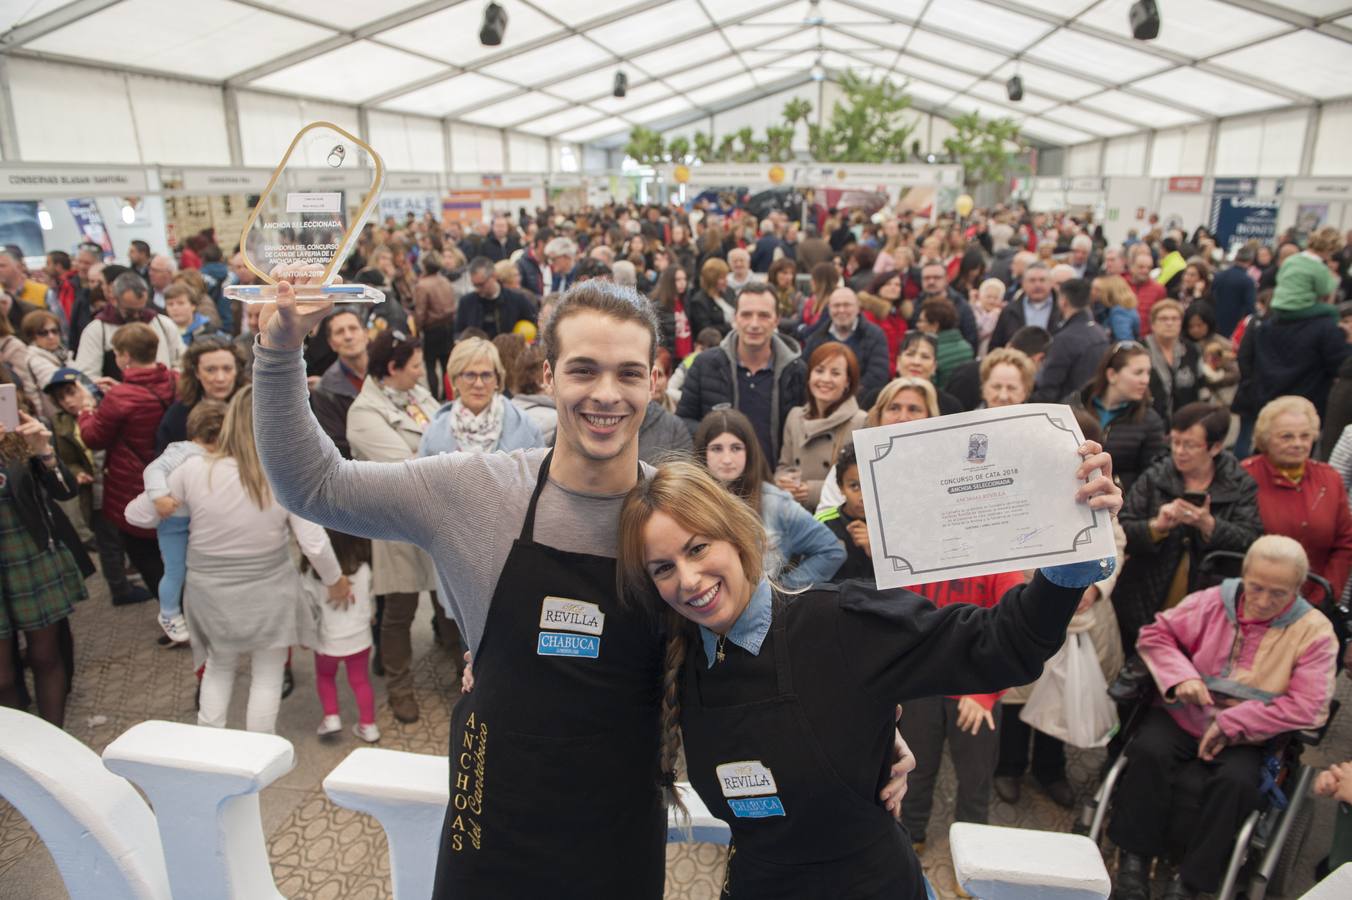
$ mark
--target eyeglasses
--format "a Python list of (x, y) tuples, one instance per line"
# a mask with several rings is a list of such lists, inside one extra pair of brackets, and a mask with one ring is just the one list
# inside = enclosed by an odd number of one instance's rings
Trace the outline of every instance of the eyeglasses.
[(479, 383), (490, 384), (495, 382), (497, 377), (496, 372), (492, 371), (480, 372), (474, 372), (464, 371), (455, 377), (461, 379), (469, 383)]
[(1114, 354), (1126, 349), (1139, 349), (1143, 350), (1146, 348), (1140, 342), (1133, 340), (1122, 340), (1113, 345), (1112, 351)]
[(34, 336), (59, 336), (61, 333), (60, 329), (53, 327), (54, 328), (49, 328), (38, 330), (34, 332)]

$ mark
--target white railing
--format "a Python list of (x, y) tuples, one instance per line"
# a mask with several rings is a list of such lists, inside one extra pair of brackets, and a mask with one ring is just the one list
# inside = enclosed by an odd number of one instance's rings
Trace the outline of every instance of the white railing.
[[(256, 900), (281, 897), (272, 878), (259, 811), (259, 793), (294, 767), (293, 745), (277, 736), (156, 721), (138, 723), (108, 745), (101, 758), (63, 731), (32, 715), (0, 707), (0, 793), (28, 819), (51, 853), (72, 900)], [(431, 895), (440, 827), (449, 796), (449, 772), (446, 758), (371, 748), (354, 749), (324, 780), (324, 789), (334, 804), (371, 815), (384, 827), (388, 840), (393, 893), (396, 900), (424, 900)], [(1097, 848), (1087, 837), (959, 824), (950, 833), (957, 879), (976, 897), (1007, 899), (1104, 900), (1111, 887)], [(692, 817), (688, 824), (669, 821), (668, 841), (728, 842), (727, 826), (712, 816), (687, 785), (681, 785)], [(133, 785), (150, 799), (148, 807)]]

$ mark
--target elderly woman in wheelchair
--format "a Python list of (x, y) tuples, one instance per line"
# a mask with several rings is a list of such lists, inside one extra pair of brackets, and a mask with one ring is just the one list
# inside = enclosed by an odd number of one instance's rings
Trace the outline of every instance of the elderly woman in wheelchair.
[(1280, 734), (1317, 728), (1326, 722), (1333, 693), (1338, 642), (1328, 618), (1299, 595), (1309, 569), (1303, 548), (1289, 537), (1266, 535), (1253, 543), (1245, 557), (1242, 576), (1187, 596), (1177, 607), (1163, 611), (1140, 632), (1136, 647), (1161, 695), (1142, 717), (1124, 752), (1126, 760), (1107, 833), (1121, 851), (1115, 896), (1121, 900), (1148, 900), (1151, 857), (1166, 854), (1175, 822), (1178, 789), (1185, 779), (1200, 787), (1195, 824), (1181, 835), (1182, 861), (1164, 896), (1170, 900), (1218, 890), (1242, 822), (1261, 804), (1265, 743)]

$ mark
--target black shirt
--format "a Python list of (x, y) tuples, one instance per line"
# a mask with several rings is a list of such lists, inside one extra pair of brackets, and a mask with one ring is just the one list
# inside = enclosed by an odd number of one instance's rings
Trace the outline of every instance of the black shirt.
[(737, 366), (737, 407), (752, 423), (769, 465), (774, 466), (776, 459), (771, 431), (772, 397), (774, 382), (773, 368), (767, 367), (753, 373), (739, 362)]

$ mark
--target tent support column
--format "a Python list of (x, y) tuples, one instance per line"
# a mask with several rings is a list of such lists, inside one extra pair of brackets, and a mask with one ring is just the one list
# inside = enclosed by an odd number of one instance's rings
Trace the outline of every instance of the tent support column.
[(225, 86), (223, 93), (223, 99), (229, 159), (232, 166), (239, 167), (244, 166), (238, 97), (238, 90), (231, 86)]
[(0, 153), (5, 161), (10, 162), (20, 160), (21, 154), (17, 136), (17, 125), (12, 103), (7, 57), (0, 54)]

